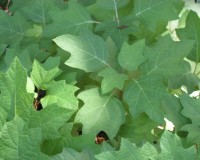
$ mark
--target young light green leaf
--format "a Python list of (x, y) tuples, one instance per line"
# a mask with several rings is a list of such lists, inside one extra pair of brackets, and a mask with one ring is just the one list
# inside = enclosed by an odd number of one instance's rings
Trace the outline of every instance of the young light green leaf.
[(197, 14), (193, 11), (190, 11), (187, 17), (186, 22), (186, 26), (184, 28), (180, 29), (177, 30), (177, 36), (178, 36), (180, 40), (194, 40), (195, 42), (195, 44), (193, 48), (188, 56), (189, 59), (198, 63), (200, 60), (200, 47), (199, 49), (200, 41), (200, 28), (198, 27), (200, 24), (200, 19)]
[(120, 64), (123, 68), (129, 70), (127, 71), (132, 71), (137, 70), (139, 65), (145, 61), (146, 59), (143, 54), (144, 52), (145, 44), (145, 40), (143, 39), (144, 40), (140, 40), (131, 45), (125, 42), (122, 47), (118, 57), (118, 60)]
[(107, 68), (103, 70), (98, 74), (98, 76), (102, 76), (103, 78), (101, 86), (102, 94), (104, 94), (113, 90), (113, 89), (118, 88), (119, 90), (123, 90), (122, 89), (124, 85), (124, 83), (128, 78), (128, 76), (124, 74), (121, 74), (117, 72), (111, 68)]
[(154, 0), (135, 0), (134, 7), (135, 16), (141, 21), (141, 23), (151, 30), (155, 32), (157, 26), (162, 27), (167, 25), (168, 21), (172, 20), (177, 19), (183, 5), (183, 2), (180, 0), (164, 0), (160, 1)]
[(11, 160), (22, 159), (29, 159), (38, 160), (38, 159), (47, 160), (48, 158), (47, 156), (40, 151), (40, 144), (42, 139), (42, 135), (41, 130), (40, 128), (29, 129), (24, 121), (18, 117), (15, 118), (15, 119), (11, 121), (6, 123), (0, 133), (1, 134), (0, 139), (0, 159), (7, 159)]
[(87, 72), (92, 72), (97, 71), (102, 68), (106, 66), (110, 66), (107, 62), (109, 53), (105, 45), (105, 43), (101, 37), (95, 35), (88, 31), (83, 31), (79, 36), (67, 35), (63, 35), (56, 38), (54, 40), (58, 46), (67, 51), (71, 53), (71, 57), (65, 62), (66, 65), (84, 70)]
[(125, 120), (123, 107), (121, 102), (117, 99), (113, 97), (111, 96), (113, 95), (107, 96), (103, 96), (99, 93), (99, 89), (98, 88), (95, 88), (81, 92), (78, 96), (84, 103), (84, 105), (78, 112), (76, 116), (75, 121), (83, 124), (83, 134), (92, 133), (94, 136), (102, 130), (106, 132), (111, 139), (115, 136), (119, 129), (119, 128), (124, 121)]
[(166, 96), (166, 90), (164, 85), (159, 81), (155, 79), (151, 79), (147, 77), (144, 77), (137, 80), (133, 80), (128, 86), (127, 85), (124, 91), (124, 97), (123, 97), (125, 101), (129, 106), (129, 108), (131, 115), (135, 118), (141, 114), (143, 112), (147, 114), (151, 119), (160, 124), (163, 124), (164, 112), (161, 108), (161, 103), (162, 99)]
[(82, 29), (89, 29), (89, 31), (92, 27), (93, 23), (97, 23), (96, 22), (92, 20), (89, 14), (85, 8), (79, 4), (74, 1), (69, 1), (68, 4), (68, 9), (66, 10), (52, 10), (50, 13), (50, 15), (53, 20), (53, 22), (45, 27), (43, 35), (46, 37), (49, 37), (54, 38), (57, 36), (64, 34), (75, 34), (79, 33)]
[(61, 73), (61, 72), (58, 67), (58, 66), (54, 68), (47, 70), (45, 70), (41, 64), (40, 64), (36, 59), (33, 64), (31, 75), (31, 79), (32, 79), (36, 87), (40, 88), (41, 89), (46, 89), (49, 83), (50, 82), (57, 76)]
[(33, 95), (27, 93), (26, 88), (27, 78), (26, 71), (22, 66), (17, 58), (15, 58), (11, 64), (9, 68), (6, 73), (0, 73), (0, 110), (1, 112), (0, 117), (4, 119), (6, 121), (10, 121), (17, 115), (23, 119), (27, 119), (28, 116), (32, 107), (33, 99)]
[(64, 80), (60, 81), (53, 81), (50, 83), (49, 84), (47, 90), (47, 95), (41, 100), (43, 107), (47, 107), (46, 106), (55, 104), (59, 107), (68, 109), (73, 110), (77, 110), (78, 108), (78, 99), (76, 98), (74, 94), (78, 89), (78, 88), (72, 85), (68, 84), (66, 84)]

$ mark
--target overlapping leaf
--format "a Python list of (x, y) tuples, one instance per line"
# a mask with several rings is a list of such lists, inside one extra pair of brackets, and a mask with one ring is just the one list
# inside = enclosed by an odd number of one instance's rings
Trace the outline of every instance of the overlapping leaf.
[(141, 114), (143, 112), (147, 114), (151, 119), (158, 123), (160, 123), (162, 124), (164, 116), (164, 112), (161, 107), (161, 103), (162, 99), (166, 96), (166, 90), (164, 85), (159, 81), (155, 79), (151, 79), (147, 77), (145, 77), (137, 80), (133, 80), (128, 86), (127, 85), (124, 91), (124, 97), (123, 97), (125, 101), (129, 106), (129, 108), (131, 115), (135, 118)]
[(183, 109), (181, 113), (186, 117), (190, 119), (192, 122), (192, 124), (188, 124), (184, 125), (181, 129), (189, 132), (188, 137), (188, 142), (190, 145), (193, 144), (200, 143), (200, 134), (199, 136), (200, 129), (199, 125), (200, 117), (200, 100), (198, 99), (194, 99), (190, 97), (186, 96), (188, 95), (184, 95), (180, 97), (183, 108)]
[(78, 101), (74, 94), (77, 89), (77, 87), (67, 84), (62, 79), (62, 81), (55, 82), (57, 81), (51, 81), (53, 82), (49, 83), (49, 88), (47, 90), (47, 96), (45, 96), (42, 100), (43, 107), (47, 107), (46, 106), (55, 104), (60, 107), (65, 108), (72, 110), (77, 110), (78, 108)]
[(71, 57), (64, 63), (72, 67), (81, 69), (86, 71), (87, 72), (92, 72), (97, 71), (103, 67), (108, 66), (110, 65), (107, 63), (109, 54), (107, 49), (105, 45), (105, 43), (101, 37), (95, 35), (88, 31), (84, 31), (86, 32), (82, 32), (79, 36), (67, 35), (63, 35), (56, 38), (54, 40), (58, 46), (67, 51), (71, 53)]
[(40, 145), (42, 138), (41, 128), (28, 129), (26, 124), (23, 120), (18, 117), (15, 118), (15, 119), (9, 122), (5, 123), (1, 132), (0, 133), (1, 134), (0, 141), (0, 158), (3, 159), (8, 159), (12, 160), (17, 159), (31, 159), (36, 160), (40, 159), (47, 160), (48, 158), (47, 156), (40, 151)]
[(0, 14), (0, 22), (1, 20), (0, 27), (0, 42), (6, 44), (10, 44), (21, 41), (24, 38), (26, 31), (29, 27), (28, 23), (25, 21), (24, 17), (22, 17), (20, 13), (17, 13), (13, 16), (9, 16), (5, 13), (2, 11)]
[(44, 36), (47, 37), (55, 38), (57, 36), (64, 34), (76, 34), (80, 32), (80, 30), (88, 28), (89, 29), (93, 28), (92, 27), (92, 24), (96, 22), (92, 20), (86, 9), (79, 4), (73, 1), (69, 1), (69, 5), (67, 10), (52, 10), (50, 13), (51, 19), (52, 17), (53, 22), (47, 26), (46, 27), (44, 31)]
[(138, 66), (146, 60), (146, 59), (143, 54), (144, 52), (145, 45), (145, 41), (144, 40), (140, 40), (134, 43), (135, 44), (130, 45), (126, 43), (124, 43), (119, 54), (118, 60), (121, 66), (125, 69), (129, 71), (133, 71), (138, 69)]
[(83, 134), (91, 133), (95, 135), (101, 131), (102, 130), (106, 132), (109, 136), (111, 139), (115, 136), (118, 131), (120, 126), (124, 121), (124, 112), (122, 104), (119, 100), (111, 96), (102, 96), (99, 92), (98, 88), (92, 88), (94, 89), (87, 90), (83, 92), (81, 92), (78, 96), (84, 103), (84, 105), (78, 112), (76, 116), (76, 120), (75, 121), (83, 124)]
[(134, 7), (135, 16), (140, 20), (140, 22), (152, 31), (155, 31), (157, 27), (162, 27), (166, 26), (169, 20), (172, 20), (177, 19), (183, 5), (183, 2), (180, 0), (170, 0), (172, 1), (164, 0), (159, 1), (155, 0), (135, 0)]
[(39, 62), (35, 60), (33, 64), (33, 66), (31, 74), (31, 78), (33, 81), (35, 86), (41, 89), (46, 89), (48, 84), (57, 76), (59, 75), (61, 71), (60, 71), (58, 67), (52, 68), (48, 70), (45, 70)]
[(194, 41), (186, 41), (176, 42), (172, 41), (170, 37), (169, 36), (165, 36), (165, 37), (160, 38), (157, 43), (157, 44), (150, 48), (146, 48), (144, 54), (144, 56), (148, 58), (148, 61), (141, 66), (140, 69), (142, 72), (149, 76), (150, 75), (155, 77), (157, 75), (161, 78), (163, 77), (168, 78), (171, 76), (182, 73), (182, 69), (183, 69), (185, 64), (183, 62), (184, 57), (187, 56), (193, 47), (194, 43)]
[(126, 139), (122, 139), (121, 146), (119, 151), (111, 152), (105, 152), (100, 154), (96, 156), (97, 160), (102, 160), (106, 159), (113, 160), (119, 159), (117, 160), (125, 160), (123, 159), (130, 160), (144, 160), (148, 159), (155, 160), (159, 160), (163, 159), (166, 160), (181, 159), (186, 160), (191, 159), (195, 159), (196, 154), (195, 152), (195, 148), (191, 147), (192, 148), (185, 149), (182, 147), (180, 139), (175, 135), (167, 131), (166, 130), (162, 136), (160, 143), (161, 145), (161, 153), (158, 153), (158, 152), (152, 145), (148, 143), (144, 144), (141, 148), (137, 147)]
[(194, 48), (193, 48), (188, 56), (188, 58), (189, 58), (194, 61), (198, 63), (200, 60), (200, 50), (199, 46), (200, 42), (200, 30), (198, 26), (200, 25), (200, 19), (197, 14), (193, 11), (190, 11), (187, 17), (186, 24), (185, 28), (177, 30), (177, 35), (180, 39), (181, 40), (194, 40), (195, 42)]
[[(10, 121), (17, 115), (23, 118), (23, 119), (27, 119), (27, 117), (30, 113), (30, 108), (31, 110), (32, 106), (33, 95), (28, 94), (26, 91), (26, 84), (27, 78), (26, 71), (22, 66), (17, 58), (15, 58), (11, 64), (7, 72), (5, 73), (0, 73), (0, 92), (1, 90), (0, 99), (0, 108), (1, 112), (0, 114), (1, 120), (6, 121)], [(0, 128), (2, 127), (1, 125)]]
[(124, 74), (117, 73), (116, 71), (111, 68), (107, 68), (103, 70), (98, 74), (98, 76), (102, 76), (103, 78), (101, 86), (102, 92), (103, 94), (113, 90), (113, 89), (117, 88), (121, 90), (123, 88), (125, 80), (129, 79), (128, 78), (128, 76)]
[(54, 9), (53, 7), (54, 5), (52, 0), (48, 1), (50, 0), (33, 0), (35, 1), (31, 1), (29, 4), (22, 8), (23, 13), (24, 15), (29, 17), (33, 22), (42, 24), (43, 26), (47, 25), (45, 24), (51, 21), (50, 17), (48, 13), (52, 8)]

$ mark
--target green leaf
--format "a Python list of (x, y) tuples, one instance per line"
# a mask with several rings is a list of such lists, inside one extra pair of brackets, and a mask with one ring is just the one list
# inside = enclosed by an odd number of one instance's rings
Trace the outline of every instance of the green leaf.
[(135, 16), (139, 19), (142, 24), (152, 31), (154, 31), (158, 28), (156, 27), (162, 27), (167, 25), (168, 21), (172, 20), (177, 19), (183, 5), (183, 2), (180, 0), (169, 0), (171, 1), (165, 0), (160, 1), (154, 0), (135, 0), (134, 6), (134, 10)]
[(146, 59), (143, 54), (144, 52), (145, 45), (145, 41), (144, 40), (140, 40), (134, 43), (135, 44), (129, 45), (129, 44), (125, 42), (123, 45), (119, 54), (118, 60), (120, 64), (123, 68), (129, 70), (127, 71), (132, 71), (137, 70), (139, 65), (145, 61)]
[(51, 1), (47, 0), (34, 0), (34, 1), (32, 0), (29, 4), (22, 8), (23, 14), (31, 19), (33, 22), (42, 24), (44, 27), (46, 23), (50, 22), (50, 17), (48, 13), (52, 8), (54, 9), (53, 7), (54, 5), (52, 0)]
[(0, 15), (0, 22), (1, 20), (0, 27), (0, 42), (6, 44), (10, 44), (21, 41), (24, 37), (27, 29), (28, 29), (29, 26), (23, 17), (18, 13), (17, 13), (13, 16), (9, 16), (5, 13), (1, 12)]
[(120, 149), (119, 151), (111, 152), (104, 152), (96, 156), (97, 160), (102, 160), (106, 159), (113, 160), (122, 160), (126, 159), (127, 160), (145, 160), (149, 159), (156, 160), (162, 160), (160, 159), (166, 160), (181, 159), (186, 160), (191, 159), (195, 159), (196, 153), (195, 148), (193, 147), (186, 149), (183, 148), (180, 139), (175, 135), (167, 131), (165, 131), (161, 139), (160, 145), (161, 147), (161, 153), (158, 153), (156, 149), (150, 144), (148, 143), (144, 144), (141, 148), (137, 147), (126, 139), (122, 139)]
[(163, 100), (162, 105), (165, 110), (165, 114), (166, 112), (165, 118), (166, 118), (171, 121), (172, 121), (175, 126), (176, 131), (180, 130), (181, 127), (188, 122), (188, 119), (181, 114), (181, 111), (183, 108), (178, 98), (177, 98), (173, 95), (167, 97)]
[(58, 67), (53, 68), (48, 70), (45, 70), (40, 63), (36, 60), (35, 60), (33, 64), (31, 75), (31, 78), (36, 86), (37, 87), (41, 89), (43, 89), (47, 88), (49, 82), (51, 82), (54, 78), (60, 74), (60, 71)]
[[(4, 119), (4, 121), (10, 122), (8, 121), (10, 121), (17, 115), (25, 120), (28, 116), (32, 107), (33, 99), (33, 95), (27, 93), (26, 88), (27, 78), (26, 71), (22, 66), (17, 58), (15, 58), (11, 64), (9, 68), (6, 73), (0, 73), (0, 108), (1, 112), (0, 117)], [(1, 125), (0, 128), (2, 127)]]
[(38, 112), (37, 112), (34, 110), (30, 116), (28, 123), (28, 127), (31, 128), (40, 128), (42, 131), (42, 135), (43, 139), (54, 139), (60, 137), (60, 135), (58, 131), (59, 128), (67, 122), (75, 111), (75, 110), (66, 109), (58, 106), (59, 105), (54, 104), (45, 108)]
[(122, 0), (124, 1), (118, 0), (97, 0), (97, 4), (101, 7), (105, 9), (111, 9), (116, 10), (123, 7), (128, 4), (129, 0)]
[(97, 22), (92, 20), (90, 16), (85, 8), (79, 4), (74, 2), (75, 1), (69, 1), (68, 4), (68, 9), (66, 10), (52, 10), (50, 13), (50, 15), (53, 20), (53, 21), (51, 24), (47, 25), (45, 29), (44, 30), (44, 36), (47, 37), (55, 38), (57, 36), (64, 34), (75, 34), (79, 33), (82, 29), (90, 29), (92, 28), (92, 24)]
[(167, 131), (166, 130), (162, 136), (160, 143), (161, 148), (161, 152), (157, 157), (158, 160), (161, 159), (179, 159), (184, 160), (193, 159), (191, 160), (195, 159), (196, 155), (196, 151), (195, 147), (192, 146), (192, 147), (185, 149), (183, 147), (180, 138), (178, 136)]
[(41, 130), (40, 128), (28, 129), (26, 124), (25, 124), (23, 120), (18, 117), (16, 117), (13, 121), (9, 122), (6, 123), (0, 133), (1, 134), (0, 139), (0, 149), (1, 147), (0, 154), (0, 158), (3, 159), (15, 160), (18, 159), (31, 159), (36, 160), (40, 159), (47, 160), (48, 158), (47, 156), (40, 151), (40, 145), (42, 138)]
[(102, 94), (104, 94), (113, 90), (113, 89), (118, 88), (119, 90), (123, 90), (122, 89), (124, 85), (124, 83), (128, 78), (128, 76), (124, 74), (121, 74), (117, 72), (111, 68), (107, 68), (103, 70), (98, 74), (98, 76), (102, 76), (103, 78), (101, 86)]
[(198, 46), (199, 46), (200, 42), (200, 30), (198, 26), (200, 25), (200, 19), (195, 11), (190, 11), (188, 15), (186, 20), (186, 24), (185, 28), (179, 29), (176, 31), (178, 36), (180, 40), (194, 40), (195, 42), (195, 44), (193, 48), (188, 56), (188, 58), (198, 63), (200, 60), (200, 50)]
[(128, 116), (126, 122), (121, 127), (118, 133), (120, 136), (128, 139), (132, 142), (136, 143), (134, 144), (139, 144), (143, 143), (144, 139), (150, 141), (152, 143), (155, 139), (154, 135), (151, 133), (152, 129), (156, 128), (159, 125), (153, 121), (145, 114), (141, 114), (138, 118), (134, 119)]
[(181, 113), (186, 117), (190, 119), (192, 122), (192, 124), (187, 124), (182, 127), (181, 130), (187, 131), (189, 132), (188, 137), (188, 143), (189, 145), (193, 144), (196, 144), (200, 143), (200, 137), (199, 133), (200, 129), (199, 124), (200, 118), (199, 113), (200, 115), (200, 100), (198, 99), (194, 99), (190, 97), (186, 96), (188, 95), (184, 95), (180, 97), (181, 102), (183, 106), (183, 109)]
[(194, 45), (194, 41), (190, 41), (190, 40), (185, 41), (175, 42), (171, 40), (171, 37), (167, 36), (160, 38), (156, 44), (150, 48), (149, 47), (145, 49), (145, 51), (144, 56), (148, 58), (148, 61), (141, 65), (140, 70), (144, 73), (149, 76), (150, 75), (155, 77), (157, 74), (160, 78), (164, 77), (169, 78), (169, 77), (177, 74), (178, 72), (180, 75), (180, 70), (182, 69), (184, 64), (183, 62), (184, 57), (188, 55), (189, 51), (190, 52)]
[(0, 44), (0, 58), (2, 56), (6, 48), (6, 45), (4, 44)]
[(72, 85), (64, 83), (66, 82), (62, 80), (63, 81), (52, 81), (49, 85), (47, 89), (47, 95), (41, 100), (43, 107), (44, 107), (55, 104), (60, 107), (72, 110), (77, 110), (78, 108), (78, 101), (74, 94), (77, 90), (78, 88)]
[(129, 109), (132, 116), (135, 118), (144, 112), (145, 113), (153, 120), (158, 123), (162, 124), (164, 116), (164, 112), (162, 108), (161, 107), (161, 103), (162, 99), (166, 96), (166, 90), (164, 85), (159, 81), (155, 79), (151, 79), (147, 77), (144, 77), (137, 80), (134, 79), (129, 85), (127, 85), (124, 91), (124, 95), (123, 98), (128, 105), (129, 105)]
[(151, 144), (147, 143), (141, 148), (136, 147), (136, 146), (129, 141), (123, 138), (122, 137), (120, 149), (119, 151), (109, 152), (104, 152), (100, 154), (95, 156), (96, 159), (97, 157), (97, 160), (102, 160), (106, 159), (113, 160), (125, 160), (123, 159), (130, 160), (141, 160), (152, 159), (154, 160), (157, 154), (158, 154), (157, 151)]
[(43, 30), (41, 26), (35, 24), (34, 23), (33, 28), (27, 30), (26, 35), (30, 37), (35, 37), (35, 38), (39, 37), (42, 33)]
[(108, 58), (108, 54), (109, 54), (105, 45), (105, 43), (101, 37), (95, 35), (88, 31), (84, 31), (86, 32), (82, 32), (79, 36), (67, 35), (63, 35), (53, 39), (59, 47), (71, 53), (71, 57), (65, 62), (66, 65), (84, 70), (87, 72), (92, 72), (97, 71), (102, 68), (106, 66), (110, 66), (107, 62)]
[(85, 154), (84, 152), (80, 153), (70, 148), (64, 148), (62, 152), (62, 153), (56, 155), (50, 158), (50, 160), (62, 160), (66, 159), (73, 160), (90, 160), (90, 159), (89, 155)]
[(82, 100), (84, 103), (84, 105), (77, 113), (75, 121), (83, 124), (83, 134), (91, 133), (95, 135), (100, 131), (102, 130), (106, 132), (111, 139), (115, 136), (118, 131), (120, 126), (124, 121), (124, 112), (122, 104), (119, 100), (113, 97), (112, 96), (112, 95), (108, 96), (104, 96), (100, 95), (98, 88), (95, 88), (81, 92), (78, 96), (78, 98)]

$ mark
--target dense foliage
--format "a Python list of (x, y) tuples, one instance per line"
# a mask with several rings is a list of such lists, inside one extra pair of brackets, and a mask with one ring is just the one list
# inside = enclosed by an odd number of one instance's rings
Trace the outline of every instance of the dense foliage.
[[(177, 160), (200, 159), (199, 147), (200, 141), (200, 101), (197, 96), (191, 96), (199, 92), (200, 84), (199, 77), (200, 69), (199, 65), (200, 57), (200, 19), (195, 12), (184, 10), (184, 2), (180, 0), (14, 0), (10, 1), (1, 0), (0, 21), (0, 160), (25, 160), (29, 159), (38, 160), (94, 160), (163, 160)], [(179, 18), (179, 23), (175, 31), (166, 29), (168, 22)], [(171, 120), (175, 127), (172, 132), (167, 130), (165, 119)], [(173, 39), (172, 33), (178, 35)]]

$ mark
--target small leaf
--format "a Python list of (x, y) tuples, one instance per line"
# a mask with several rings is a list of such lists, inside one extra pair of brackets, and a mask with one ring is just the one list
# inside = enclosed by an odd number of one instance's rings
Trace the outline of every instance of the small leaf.
[(31, 79), (32, 79), (37, 88), (43, 89), (47, 89), (46, 88), (49, 82), (51, 82), (55, 77), (59, 75), (61, 71), (60, 71), (58, 67), (52, 68), (54, 69), (45, 70), (40, 63), (36, 60), (35, 60), (33, 64), (31, 75)]
[(78, 88), (72, 85), (64, 83), (66, 82), (62, 80), (63, 81), (53, 81), (50, 83), (49, 84), (49, 88), (47, 88), (47, 96), (46, 96), (41, 100), (43, 107), (47, 107), (46, 106), (55, 104), (59, 107), (60, 107), (72, 110), (77, 110), (78, 108), (78, 100), (75, 96), (74, 94), (77, 90)]
[(28, 29), (26, 32), (26, 35), (30, 37), (35, 37), (35, 38), (39, 37), (42, 33), (43, 30), (41, 26), (34, 24), (32, 29)]
[(98, 74), (98, 76), (102, 76), (103, 78), (102, 84), (101, 85), (102, 93), (104, 94), (111, 91), (116, 88), (120, 89), (118, 90), (122, 90), (122, 89), (124, 85), (125, 80), (129, 79), (127, 75), (118, 73), (114, 70), (110, 68), (107, 68), (103, 70)]
[(129, 44), (125, 42), (123, 45), (119, 54), (118, 60), (120, 64), (123, 68), (129, 70), (127, 71), (132, 71), (137, 70), (139, 65), (145, 61), (146, 59), (143, 54), (144, 52), (145, 42), (144, 40), (140, 40), (134, 43), (135, 44), (129, 45)]

